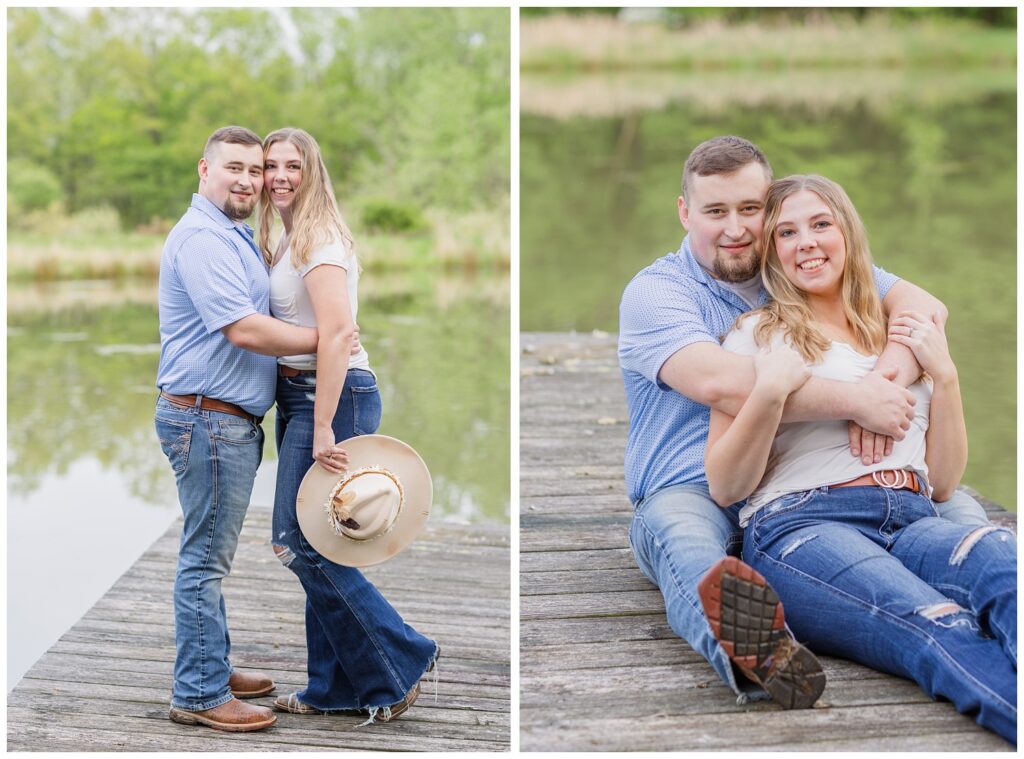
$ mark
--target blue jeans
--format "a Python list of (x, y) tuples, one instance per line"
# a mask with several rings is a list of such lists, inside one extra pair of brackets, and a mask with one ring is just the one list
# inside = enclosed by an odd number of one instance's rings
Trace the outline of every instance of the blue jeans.
[(954, 524), (940, 517), (929, 498), (912, 492), (874, 487), (824, 487), (780, 497), (757, 512), (746, 529), (743, 558), (766, 577), (784, 602), (787, 622), (796, 636), (818, 653), (840, 656), (917, 682), (930, 697), (950, 700), (959, 712), (976, 715), (977, 722), (1016, 743), (1016, 541), (1008, 530)]
[[(662, 591), (670, 628), (709, 661), (719, 676), (736, 694), (739, 703), (766, 698), (767, 694), (759, 687), (739, 674), (713, 635), (704, 614), (696, 585), (712, 566), (727, 555), (739, 555), (743, 544), (743, 532), (738, 523), (739, 504), (722, 510), (711, 498), (706, 484), (689, 484), (664, 488), (642, 499), (636, 506), (630, 530), (630, 540), (639, 569)], [(943, 517), (964, 524), (989, 524), (983, 508), (970, 496), (958, 491), (944, 506)], [(783, 595), (784, 607), (789, 608)]]
[[(297, 695), (302, 702), (322, 710), (368, 710), (372, 716), (377, 709), (398, 704), (436, 659), (437, 645), (405, 623), (400, 615), (358, 569), (339, 565), (319, 555), (302, 536), (296, 516), (296, 497), (303, 476), (312, 464), (313, 418), (316, 378), (312, 376), (278, 377), (276, 437), (279, 457), (273, 520), (273, 544), (280, 560), (297, 576), (308, 596), (305, 609), (308, 681), (306, 689)], [(373, 373), (360, 369), (350, 369), (347, 376), (332, 425), (336, 441), (376, 431), (381, 418), (381, 400)]]
[(155, 424), (158, 437), (174, 473), (184, 520), (174, 590), (176, 656), (171, 705), (189, 711), (209, 710), (232, 699), (228, 682), (232, 669), (229, 661), (230, 645), (221, 581), (229, 572), (250, 498), (255, 475), (261, 461), (264, 436), (261, 427), (243, 418), (196, 407), (183, 409), (160, 397), (156, 404)]

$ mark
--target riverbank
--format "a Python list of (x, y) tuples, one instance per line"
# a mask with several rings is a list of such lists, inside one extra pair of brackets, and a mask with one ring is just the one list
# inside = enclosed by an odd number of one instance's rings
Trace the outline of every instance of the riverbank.
[(557, 71), (662, 69), (683, 70), (761, 70), (803, 68), (881, 67), (886, 68), (913, 67), (957, 68), (965, 66), (1016, 66), (1016, 36), (1013, 28), (993, 28), (951, 19), (923, 19), (918, 22), (898, 22), (880, 12), (861, 20), (812, 13), (801, 24), (767, 17), (762, 21), (727, 24), (715, 19), (675, 29), (658, 22), (628, 22), (609, 15), (552, 15), (520, 19), (520, 67), (523, 72)]
[[(143, 278), (156, 279), (159, 273), (160, 257), (167, 231), (98, 232), (93, 229), (77, 229), (74, 224), (64, 224), (58, 219), (50, 231), (9, 230), (7, 276), (9, 282)], [(499, 209), (464, 214), (436, 211), (426, 213), (427, 229), (417, 233), (356, 232), (357, 253), (364, 270), (379, 272), (406, 269), (477, 270), (508, 271), (511, 260), (508, 209)]]

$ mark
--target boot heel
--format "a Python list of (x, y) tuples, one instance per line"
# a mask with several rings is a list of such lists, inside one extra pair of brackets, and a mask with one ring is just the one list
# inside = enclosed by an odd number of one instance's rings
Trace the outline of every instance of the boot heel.
[(172, 708), (169, 713), (170, 720), (181, 724), (191, 725), (195, 725), (199, 724), (199, 720), (188, 711), (175, 708)]

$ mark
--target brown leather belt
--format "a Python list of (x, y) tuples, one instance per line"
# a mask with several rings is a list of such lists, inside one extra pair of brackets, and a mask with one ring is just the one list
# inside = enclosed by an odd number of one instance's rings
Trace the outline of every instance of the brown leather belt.
[(307, 376), (316, 376), (316, 369), (308, 370), (301, 370), (278, 364), (278, 372), (280, 376), (288, 377)]
[[(244, 418), (257, 425), (262, 422), (262, 417), (256, 417), (238, 406), (234, 404), (203, 396), (199, 405), (201, 409), (221, 412)], [(182, 408), (195, 408), (197, 395), (182, 396), (173, 395), (161, 390), (160, 395), (173, 404)]]
[(920, 480), (914, 472), (907, 470), (882, 470), (867, 474), (850, 481), (834, 485), (831, 487), (876, 486), (893, 489), (906, 489), (918, 494), (923, 491)]

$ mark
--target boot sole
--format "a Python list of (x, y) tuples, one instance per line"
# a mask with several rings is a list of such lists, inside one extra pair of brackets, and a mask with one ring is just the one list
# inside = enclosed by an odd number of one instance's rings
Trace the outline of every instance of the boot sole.
[(777, 595), (759, 573), (735, 557), (726, 557), (699, 584), (698, 589), (705, 612), (714, 634), (730, 658), (748, 678), (762, 685), (775, 702), (786, 709), (810, 708), (819, 699), (827, 680), (815, 655), (796, 641), (785, 628), (783, 606)]
[(204, 725), (216, 730), (227, 732), (248, 732), (260, 730), (275, 724), (277, 720), (276, 715), (271, 715), (268, 720), (252, 723), (223, 723), (200, 716), (196, 713), (178, 709), (172, 708), (169, 713), (170, 720), (180, 724), (189, 725)]

